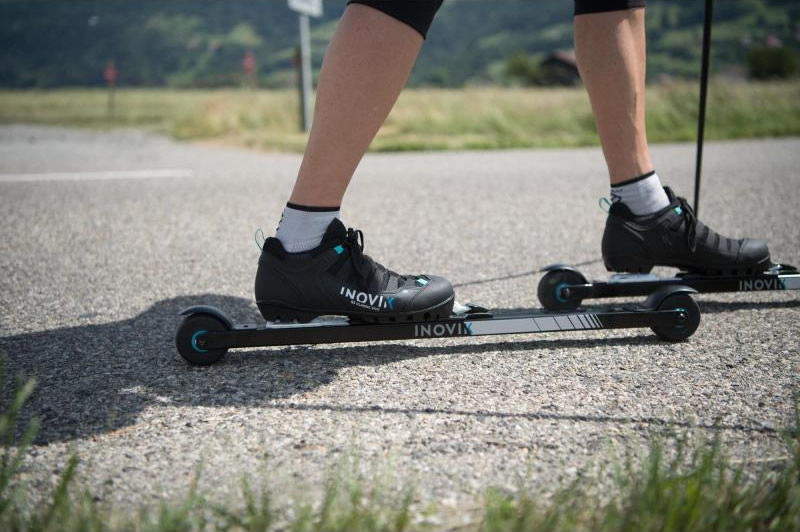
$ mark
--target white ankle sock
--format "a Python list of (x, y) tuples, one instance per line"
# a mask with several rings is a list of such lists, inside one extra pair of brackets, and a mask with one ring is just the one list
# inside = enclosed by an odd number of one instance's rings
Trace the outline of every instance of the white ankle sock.
[(655, 171), (649, 173), (611, 187), (611, 196), (617, 200), (622, 202), (636, 215), (645, 215), (654, 213), (668, 206), (670, 202), (668, 197), (662, 186), (659, 178)]
[(319, 246), (330, 223), (340, 215), (339, 207), (311, 207), (287, 203), (277, 229), (275, 237), (279, 239), (287, 252), (292, 253), (297, 253), (310, 250)]

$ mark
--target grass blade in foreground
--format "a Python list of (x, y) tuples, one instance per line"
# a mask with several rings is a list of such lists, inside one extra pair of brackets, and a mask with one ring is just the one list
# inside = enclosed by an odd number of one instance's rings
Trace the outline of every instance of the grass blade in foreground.
[[(547, 500), (540, 500), (524, 490), (512, 495), (489, 491), (480, 521), (455, 526), (458, 530), (513, 531), (552, 530), (631, 531), (767, 531), (800, 530), (800, 438), (797, 420), (785, 437), (787, 454), (763, 467), (733, 466), (726, 454), (718, 434), (713, 441), (688, 444), (685, 435), (670, 454), (658, 439), (641, 462), (628, 458), (615, 474), (612, 491), (600, 498), (591, 491), (591, 478), (582, 477)], [(242, 497), (232, 501), (214, 502), (204, 499), (197, 488), (199, 471), (182, 501), (165, 500), (155, 507), (143, 507), (133, 514), (100, 504), (81, 486), (76, 471), (78, 460), (73, 456), (55, 486), (37, 505), (15, 477), (36, 428), (31, 426), (16, 446), (12, 448), (16, 417), (35, 386), (30, 382), (18, 388), (0, 417), (0, 435), (4, 443), (0, 465), (0, 530), (48, 531), (110, 530), (115, 531), (264, 531), (268, 530), (319, 531), (380, 531), (431, 530), (424, 523), (423, 516), (441, 522), (434, 513), (414, 513), (415, 503), (430, 508), (435, 501), (416, 501), (413, 489), (389, 490), (380, 480), (366, 480), (354, 470), (345, 474), (335, 473), (330, 476), (321, 500), (316, 503), (294, 500), (286, 507), (274, 506), (271, 494), (287, 486), (269, 486), (263, 478), (243, 478)], [(265, 487), (255, 492), (249, 487), (255, 482)]]

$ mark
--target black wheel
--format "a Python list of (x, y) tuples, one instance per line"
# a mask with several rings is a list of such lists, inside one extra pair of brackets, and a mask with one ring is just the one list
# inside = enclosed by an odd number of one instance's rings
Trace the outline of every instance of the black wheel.
[(664, 326), (650, 327), (653, 331), (660, 339), (673, 342), (682, 341), (688, 338), (695, 332), (699, 325), (700, 321), (700, 311), (698, 305), (690, 295), (685, 293), (678, 293), (667, 296), (658, 306), (657, 310), (681, 310), (683, 318), (680, 323), (672, 326)]
[(541, 279), (537, 288), (537, 295), (540, 302), (545, 309), (557, 311), (575, 310), (581, 303), (582, 299), (564, 287), (570, 285), (586, 284), (587, 282), (584, 276), (575, 270), (567, 269), (555, 269), (547, 272)]
[(176, 345), (180, 355), (191, 364), (203, 366), (212, 364), (226, 354), (227, 349), (206, 349), (198, 344), (198, 339), (203, 333), (224, 331), (228, 330), (227, 324), (215, 317), (208, 314), (191, 314), (184, 318), (178, 328), (176, 336)]

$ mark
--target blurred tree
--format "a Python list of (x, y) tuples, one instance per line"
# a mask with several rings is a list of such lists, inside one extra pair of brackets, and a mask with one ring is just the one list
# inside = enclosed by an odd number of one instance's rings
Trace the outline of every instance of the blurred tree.
[(750, 49), (747, 56), (747, 61), (749, 77), (756, 80), (779, 79), (785, 79), (790, 77), (797, 72), (797, 60), (796, 56), (792, 50), (783, 46), (777, 47), (768, 47), (755, 47)]
[(542, 79), (538, 63), (529, 56), (523, 52), (516, 52), (507, 59), (506, 66), (506, 74), (509, 79), (525, 86), (531, 86), (541, 84)]

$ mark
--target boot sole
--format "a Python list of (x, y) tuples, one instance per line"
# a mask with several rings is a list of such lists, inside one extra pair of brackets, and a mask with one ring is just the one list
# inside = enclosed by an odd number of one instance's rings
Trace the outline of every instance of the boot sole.
[(387, 323), (433, 321), (446, 318), (451, 315), (455, 299), (453, 296), (447, 300), (433, 307), (413, 312), (394, 314), (361, 313), (355, 312), (346, 313), (341, 310), (331, 311), (320, 311), (304, 309), (299, 309), (277, 302), (265, 301), (256, 303), (260, 312), (266, 321), (289, 323), (293, 322), (302, 323), (307, 323), (320, 316), (326, 315), (343, 316), (369, 323)]
[[(761, 273), (769, 268), (772, 263), (769, 256), (758, 263), (733, 267), (713, 267), (703, 268), (696, 265), (688, 266), (676, 263), (672, 264), (659, 264), (657, 266), (674, 267), (686, 272), (712, 276), (716, 275), (720, 276), (725, 275), (749, 275)], [(656, 264), (650, 261), (644, 260), (638, 257), (626, 256), (603, 257), (606, 269), (610, 272), (635, 273), (649, 273)]]

